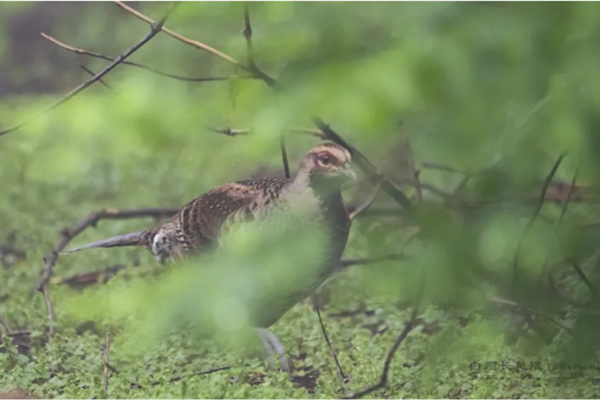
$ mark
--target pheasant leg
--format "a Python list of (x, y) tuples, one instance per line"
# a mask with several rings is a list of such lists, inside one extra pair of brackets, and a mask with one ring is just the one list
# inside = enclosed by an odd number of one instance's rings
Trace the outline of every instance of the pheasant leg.
[(274, 368), (273, 354), (277, 354), (279, 358), (281, 367), (282, 370), (287, 373), (290, 373), (290, 368), (288, 360), (285, 356), (285, 351), (283, 346), (277, 337), (271, 332), (265, 328), (258, 328), (257, 331), (262, 341), (267, 357), (270, 367)]

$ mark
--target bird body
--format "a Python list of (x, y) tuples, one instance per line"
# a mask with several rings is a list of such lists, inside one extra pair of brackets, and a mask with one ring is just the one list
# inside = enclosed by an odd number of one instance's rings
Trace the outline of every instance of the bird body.
[(337, 265), (345, 248), (350, 228), (350, 220), (340, 192), (342, 184), (355, 176), (350, 164), (350, 153), (344, 148), (331, 142), (314, 147), (304, 158), (294, 179), (264, 178), (234, 182), (217, 187), (185, 204), (169, 222), (144, 230), (99, 241), (73, 249), (68, 253), (86, 249), (100, 247), (144, 246), (149, 249), (157, 260), (162, 263), (169, 259), (182, 259), (194, 254), (227, 249), (231, 244), (228, 239), (231, 233), (245, 229), (264, 229), (275, 235), (284, 234), (305, 229), (317, 229), (327, 241), (322, 245), (323, 251), (314, 258), (318, 265), (311, 276), (289, 289), (268, 306), (256, 322), (257, 326), (266, 328), (274, 323), (292, 306), (305, 298), (321, 285)]

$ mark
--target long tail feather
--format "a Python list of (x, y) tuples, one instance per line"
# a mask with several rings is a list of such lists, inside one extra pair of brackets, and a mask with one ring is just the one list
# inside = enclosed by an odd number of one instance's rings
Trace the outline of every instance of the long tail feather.
[(107, 248), (114, 247), (137, 246), (141, 246), (146, 244), (144, 240), (145, 234), (149, 231), (144, 230), (142, 231), (138, 231), (105, 239), (90, 243), (70, 250), (65, 252), (59, 253), (62, 255), (77, 252), (83, 250), (94, 248)]

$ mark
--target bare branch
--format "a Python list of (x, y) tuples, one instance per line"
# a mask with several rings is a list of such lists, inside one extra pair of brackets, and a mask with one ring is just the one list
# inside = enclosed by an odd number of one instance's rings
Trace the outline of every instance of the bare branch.
[(266, 74), (261, 70), (257, 67), (254, 57), (254, 53), (252, 41), (252, 30), (248, 8), (246, 5), (244, 12), (244, 28), (243, 33), (246, 40), (247, 46), (247, 62), (246, 66), (242, 66), (245, 70), (251, 73), (255, 78), (263, 80), (268, 86), (275, 90), (279, 88), (277, 82), (272, 78)]
[[(93, 76), (97, 75), (96, 74), (83, 65), (80, 65), (80, 68), (90, 75)], [(112, 89), (110, 85), (105, 82), (104, 80), (100, 79), (98, 81), (107, 88), (110, 89)]]
[(247, 66), (255, 66), (254, 55), (252, 40), (252, 31), (250, 19), (249, 15), (248, 6), (246, 5), (244, 9), (244, 27), (243, 34), (246, 40), (247, 48)]
[(128, 57), (135, 52), (153, 38), (157, 34), (161, 31), (164, 23), (174, 10), (178, 4), (178, 2), (173, 2), (161, 20), (157, 23), (153, 23), (148, 34), (105, 67), (100, 72), (81, 84), (57, 101), (27, 118), (23, 121), (14, 126), (1, 131), (0, 132), (0, 136), (18, 130), (40, 116), (60, 106), (91, 85), (100, 79), (121, 63)]
[[(230, 79), (230, 77), (219, 77), (197, 78), (190, 78), (162, 72), (147, 66), (137, 63), (129, 61), (124, 61), (120, 64), (136, 67), (166, 77), (182, 81), (193, 82), (199, 82), (222, 81)], [(41, 36), (59, 46), (60, 47), (76, 54), (88, 56), (109, 61), (114, 61), (114, 57), (111, 57), (74, 47), (61, 42), (47, 34), (41, 32)]]
[(285, 177), (289, 179), (291, 177), (287, 153), (285, 146), (283, 135), (281, 135), (280, 140), (280, 149), (282, 157), (282, 161), (284, 166), (284, 169)]
[(563, 219), (565, 215), (573, 194), (576, 188), (576, 181), (578, 177), (579, 171), (579, 166), (578, 166), (573, 177), (568, 193), (567, 197), (563, 203), (561, 210), (561, 213), (557, 221), (555, 226), (559, 225)]
[(330, 341), (330, 339), (323, 322), (321, 315), (319, 306), (317, 304), (316, 310), (321, 328), (331, 354), (335, 362), (342, 389), (345, 393), (345, 388), (344, 383), (347, 382), (347, 378), (343, 371), (341, 366), (338, 360), (337, 355)]
[(544, 203), (548, 189), (558, 169), (566, 155), (567, 154), (563, 152), (557, 159), (545, 180), (540, 194), (539, 199), (533, 214), (527, 224), (524, 230), (516, 250), (513, 262), (513, 290), (517, 290), (516, 285), (518, 281), (519, 257), (525, 238), (532, 227), (539, 214), (540, 213)]
[[(163, 28), (162, 31), (172, 37), (182, 42), (192, 46), (197, 49), (201, 49), (209, 52), (237, 66), (242, 67), (240, 63), (232, 57), (209, 46), (203, 43), (185, 37), (167, 28)], [(115, 4), (121, 8), (137, 17), (139, 19), (149, 24), (154, 24), (155, 21), (138, 11), (130, 7), (124, 3), (120, 1), (115, 1)]]
[(467, 173), (461, 170), (456, 169), (450, 166), (445, 165), (432, 162), (423, 162), (422, 164), (422, 168), (429, 169), (438, 170), (447, 172), (456, 173), (464, 175), (468, 175)]
[(353, 399), (361, 398), (377, 390), (385, 388), (388, 383), (388, 377), (390, 365), (398, 349), (402, 343), (417, 324), (417, 320), (419, 308), (423, 296), (424, 288), (424, 280), (422, 280), (413, 310), (410, 317), (410, 320), (406, 323), (404, 328), (397, 338), (394, 344), (388, 353), (386, 358), (380, 380), (378, 383), (365, 389), (353, 394), (346, 398)]
[[(251, 133), (252, 133), (252, 129), (233, 129), (229, 127), (223, 128), (217, 128), (206, 126), (207, 129), (213, 131), (217, 133), (222, 133), (231, 136), (245, 135)], [(287, 131), (292, 133), (296, 133), (310, 136), (320, 138), (325, 140), (326, 139), (322, 132), (316, 129), (306, 128), (288, 128)]]
[(224, 128), (214, 128), (206, 126), (207, 129), (212, 131), (218, 133), (224, 134), (228, 136), (233, 136), (246, 135), (250, 133), (250, 129), (232, 129), (228, 127)]
[(339, 261), (339, 268), (347, 268), (351, 266), (358, 265), (365, 265), (377, 263), (384, 261), (395, 260), (404, 260), (407, 258), (402, 254), (392, 254), (378, 257), (359, 259), (347, 259)]

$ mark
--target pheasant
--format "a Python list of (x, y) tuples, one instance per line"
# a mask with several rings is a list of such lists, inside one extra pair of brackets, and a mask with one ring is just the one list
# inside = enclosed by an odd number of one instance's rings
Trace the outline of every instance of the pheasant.
[(274, 215), (285, 217), (278, 219), (296, 227), (300, 225), (317, 227), (325, 236), (327, 242), (319, 256), (314, 275), (294, 287), (287, 293), (260, 310), (256, 326), (270, 360), (273, 352), (278, 353), (283, 369), (290, 370), (281, 343), (267, 328), (277, 322), (283, 314), (318, 288), (333, 271), (340, 259), (347, 243), (351, 222), (340, 191), (343, 184), (350, 180), (356, 181), (356, 175), (351, 165), (351, 155), (345, 148), (333, 143), (323, 143), (311, 149), (301, 161), (297, 174), (293, 179), (279, 178), (262, 178), (226, 184), (213, 189), (183, 206), (169, 222), (147, 229), (94, 242), (68, 251), (70, 253), (86, 249), (131, 246), (145, 246), (161, 264), (169, 260), (183, 259), (192, 255), (226, 247), (223, 239), (232, 229), (262, 222), (264, 226), (278, 228)]

